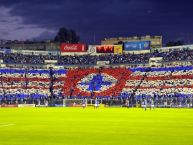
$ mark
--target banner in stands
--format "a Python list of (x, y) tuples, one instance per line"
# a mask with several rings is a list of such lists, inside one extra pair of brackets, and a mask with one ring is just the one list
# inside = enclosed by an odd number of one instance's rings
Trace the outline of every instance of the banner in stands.
[(124, 50), (127, 51), (143, 50), (149, 50), (150, 48), (150, 41), (141, 41), (139, 42), (128, 42), (124, 43)]
[(54, 64), (58, 62), (57, 60), (44, 60), (46, 64)]
[[(130, 74), (132, 73), (129, 69), (125, 68), (114, 68), (108, 69), (110, 68), (96, 69), (91, 68), (89, 69), (80, 69), (82, 70), (77, 69), (73, 69), (69, 70), (64, 80), (65, 83), (63, 89), (63, 96), (72, 96), (72, 94), (75, 96), (96, 97), (103, 97), (118, 96), (121, 92), (126, 83), (126, 81), (130, 79)], [(120, 79), (120, 74), (124, 74), (124, 75), (123, 79)], [(79, 76), (78, 77), (77, 79), (71, 79), (75, 76)]]
[(114, 53), (114, 45), (100, 45), (96, 46), (96, 49), (97, 53)]
[(4, 53), (7, 54), (11, 53), (11, 49), (4, 49)]
[(162, 66), (163, 57), (153, 57), (149, 59), (149, 66), (153, 67), (157, 67)]
[(20, 53), (26, 55), (59, 55), (60, 53), (60, 51), (41, 51), (27, 50), (13, 50), (15, 49), (11, 50), (11, 53)]
[(109, 65), (111, 63), (108, 61), (97, 61), (97, 65)]
[(0, 53), (4, 53), (4, 49), (1, 49), (0, 47)]
[(86, 45), (84, 44), (74, 44), (62, 43), (60, 46), (60, 51), (63, 52), (86, 52)]
[(121, 45), (115, 45), (114, 48), (114, 54), (122, 54), (123, 52), (123, 46)]
[(6, 67), (6, 64), (1, 63), (0, 66), (0, 67), (4, 68), (2, 67)]

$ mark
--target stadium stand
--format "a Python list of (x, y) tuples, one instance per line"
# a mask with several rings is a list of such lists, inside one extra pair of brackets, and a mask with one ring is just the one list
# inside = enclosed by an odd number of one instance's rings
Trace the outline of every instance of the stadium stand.
[(167, 105), (171, 106), (175, 106), (180, 103), (183, 105), (192, 105), (193, 84), (192, 78), (193, 78), (193, 66), (183, 66), (181, 67), (147, 68), (102, 68), (98, 69), (94, 68), (88, 68), (82, 69), (79, 68), (66, 70), (66, 69), (55, 70), (49, 69), (45, 70), (11, 69), (0, 69), (1, 78), (0, 89), (0, 104), (28, 104), (32, 103), (38, 105), (45, 104), (46, 101), (51, 102), (51, 100), (56, 102), (61, 101), (66, 97), (71, 99), (78, 98), (91, 98), (89, 99), (99, 98), (105, 100), (109, 99), (122, 101), (131, 100), (131, 102), (140, 103), (145, 99), (152, 99), (157, 100), (157, 104), (162, 106), (166, 102), (163, 100), (167, 100)]
[(18, 53), (9, 53), (3, 54), (5, 53), (0, 53), (0, 58), (5, 62), (3, 63), (12, 64), (41, 64), (39, 65), (45, 64), (45, 60), (57, 60), (57, 65), (96, 65), (98, 60), (99, 61), (109, 61), (111, 65), (112, 64), (131, 64), (144, 63), (148, 63), (150, 58), (155, 57), (163, 57), (163, 61), (165, 62), (180, 61), (184, 61), (193, 60), (193, 50), (187, 49), (185, 49), (181, 50), (171, 50), (168, 52), (160, 52), (156, 51), (151, 53), (143, 54), (124, 54), (120, 55), (114, 54), (109, 54), (96, 56), (88, 55), (69, 56), (67, 55), (63, 56), (61, 55), (29, 55)]
[[(193, 88), (193, 65), (170, 65), (170, 63), (176, 61), (186, 61), (191, 63), (193, 58), (193, 50), (186, 48), (178, 50), (174, 49), (162, 52), (157, 50), (151, 53), (139, 54), (131, 54), (131, 53), (119, 55), (115, 54), (95, 55), (77, 55), (72, 56), (68, 55), (63, 56), (58, 54), (56, 55), (49, 54), (43, 55), (39, 55), (16, 53), (11, 52), (6, 53), (0, 52), (0, 62), (6, 65), (15, 64), (22, 64), (21, 68), (10, 68), (2, 67), (0, 70), (0, 104), (34, 104), (39, 105), (44, 104), (47, 102), (51, 103), (62, 102), (63, 98), (74, 99), (86, 98), (91, 99), (100, 98), (105, 102), (109, 103), (108, 99), (115, 104), (123, 104), (127, 100), (134, 105), (141, 104), (144, 99), (150, 100), (154, 99), (158, 106), (176, 106), (180, 104), (185, 106), (187, 105), (192, 106)], [(149, 59), (155, 57), (162, 57), (163, 61), (162, 66), (152, 67), (149, 66)], [(48, 66), (42, 70), (30, 65), (39, 65), (41, 66), (46, 65), (46, 60), (54, 60), (52, 65), (58, 67), (57, 69)], [(100, 67), (96, 67), (98, 61), (109, 61), (109, 66), (106, 68)], [(137, 64), (143, 63), (148, 64), (147, 66), (130, 68), (127, 64)], [(65, 69), (63, 67), (69, 65), (73, 65), (73, 68), (69, 67)], [(112, 67), (115, 63), (118, 66)], [(61, 69), (57, 66), (62, 66), (63, 68)], [(125, 65), (122, 67), (119, 65), (121, 64)]]
[(17, 69), (0, 69), (0, 73), (1, 77), (0, 76), (1, 81), (0, 88), (0, 102), (10, 104), (15, 103), (24, 104), (28, 103), (28, 104), (32, 103), (39, 104), (43, 104), (50, 99), (51, 94), (54, 90), (54, 94), (58, 96), (59, 94), (58, 90), (55, 91), (55, 89), (60, 89), (61, 87), (62, 81), (58, 81), (63, 77), (64, 70), (60, 71), (61, 70), (55, 70), (54, 73), (53, 78), (52, 80), (52, 75), (51, 70), (37, 70)]

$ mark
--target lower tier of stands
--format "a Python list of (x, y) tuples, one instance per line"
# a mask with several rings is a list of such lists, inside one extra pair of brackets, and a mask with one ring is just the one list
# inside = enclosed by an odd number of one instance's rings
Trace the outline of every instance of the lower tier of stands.
[(94, 68), (89, 68), (85, 69), (81, 68), (72, 69), (64, 70), (66, 69), (54, 70), (50, 69), (46, 70), (14, 69), (6, 68), (0, 69), (0, 104), (11, 104), (20, 103), (18, 104), (28, 103), (43, 104), (48, 101), (48, 103), (66, 98), (87, 98), (107, 100), (117, 100), (122, 101), (130, 100), (131, 102), (140, 103), (145, 99), (149, 100), (153, 100), (158, 103), (168, 102), (187, 103), (191, 103), (193, 96), (193, 66), (183, 66), (179, 67), (157, 68), (102, 68), (98, 69)]

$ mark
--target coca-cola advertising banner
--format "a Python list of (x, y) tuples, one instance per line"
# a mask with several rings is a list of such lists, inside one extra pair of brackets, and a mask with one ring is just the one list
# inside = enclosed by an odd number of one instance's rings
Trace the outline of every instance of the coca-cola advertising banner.
[(86, 45), (84, 44), (74, 44), (62, 43), (60, 46), (60, 51), (63, 52), (86, 52)]

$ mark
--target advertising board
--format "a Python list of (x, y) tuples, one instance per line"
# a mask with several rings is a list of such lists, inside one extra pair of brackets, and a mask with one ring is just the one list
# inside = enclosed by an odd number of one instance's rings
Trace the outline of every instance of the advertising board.
[(86, 45), (84, 44), (79, 43), (81, 44), (74, 44), (62, 43), (60, 46), (60, 51), (63, 52), (86, 52)]
[(114, 53), (114, 45), (100, 45), (96, 46), (96, 49), (97, 53)]
[(138, 42), (125, 42), (124, 45), (124, 50), (127, 51), (142, 50), (149, 50), (150, 48), (150, 41), (140, 41)]
[(121, 45), (115, 45), (114, 48), (114, 54), (123, 54), (123, 46)]

